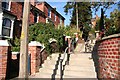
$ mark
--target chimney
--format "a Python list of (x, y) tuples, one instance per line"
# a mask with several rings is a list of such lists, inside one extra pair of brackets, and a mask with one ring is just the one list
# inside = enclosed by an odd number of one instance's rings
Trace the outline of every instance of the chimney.
[(30, 2), (34, 7), (37, 0), (30, 0)]
[(56, 7), (52, 7), (55, 9), (56, 11)]

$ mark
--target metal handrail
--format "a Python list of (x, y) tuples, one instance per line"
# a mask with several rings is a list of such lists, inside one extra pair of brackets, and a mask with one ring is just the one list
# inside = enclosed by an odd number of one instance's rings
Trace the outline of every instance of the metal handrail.
[(65, 58), (66, 53), (67, 55), (67, 51), (69, 47), (67, 47), (64, 52), (64, 55), (62, 59), (63, 61)]
[(67, 47), (64, 52), (64, 54), (63, 58), (60, 59), (60, 80), (62, 80), (62, 71), (63, 65), (62, 67), (63, 64), (62, 63), (65, 58), (66, 54), (67, 56), (67, 61), (65, 62), (68, 62), (68, 56), (67, 49), (68, 51), (69, 47)]

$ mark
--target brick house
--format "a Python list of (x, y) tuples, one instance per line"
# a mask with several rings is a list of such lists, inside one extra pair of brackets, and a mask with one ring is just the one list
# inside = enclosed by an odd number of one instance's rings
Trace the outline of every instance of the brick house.
[[(1, 26), (2, 26), (4, 17), (5, 17), (6, 14), (7, 16), (10, 20), (12, 20), (9, 25), (10, 27), (9, 31), (8, 32), (10, 33), (3, 34), (4, 31), (5, 33), (5, 29), (3, 32), (3, 28), (1, 27), (0, 28), (0, 37), (2, 37), (2, 39), (9, 38), (14, 38), (14, 36), (20, 37), (21, 33), (22, 25), (23, 12), (24, 4), (23, 2), (12, 2), (10, 1), (6, 2), (2, 2), (2, 11), (4, 12), (0, 13), (0, 20), (1, 20), (0, 22)], [(64, 22), (65, 18), (57, 12), (55, 8), (53, 8), (46, 2), (36, 2), (38, 3), (34, 2), (31, 2), (30, 12), (29, 17), (29, 25), (31, 25), (35, 23), (41, 22), (46, 23), (52, 22), (56, 27), (57, 28), (59, 26), (64, 26)], [(14, 19), (13, 17), (14, 15)], [(5, 20), (4, 22), (6, 22)]]
[(57, 9), (52, 7), (46, 2), (38, 2), (38, 4), (37, 2), (35, 6), (40, 10), (44, 12), (46, 17), (48, 17), (46, 19), (46, 23), (49, 21), (53, 22), (56, 27), (60, 26), (64, 26), (64, 22), (65, 18), (59, 13), (55, 10)]
[[(7, 77), (8, 78), (10, 77), (11, 71), (10, 73), (11, 69), (10, 70), (11, 64), (13, 69), (14, 69), (14, 68), (11, 62), (12, 61), (12, 57), (13, 57), (11, 54), (11, 46), (8, 41), (4, 39), (13, 39), (14, 41), (14, 37), (17, 36), (19, 38), (20, 38), (22, 27), (23, 10), (24, 6), (22, 5), (25, 3), (21, 2), (13, 2), (9, 1), (7, 2), (2, 2), (2, 8), (0, 8), (0, 80), (3, 78), (3, 79)], [(34, 2), (32, 3), (31, 4), (29, 18), (29, 25), (31, 25), (35, 23), (41, 22), (45, 23), (47, 22), (51, 22), (46, 20), (49, 20), (50, 20), (50, 19), (47, 15), (46, 12), (45, 12), (41, 10), (35, 6), (35, 2)], [(64, 24), (64, 20), (65, 18), (60, 15), (56, 10), (51, 10), (53, 11), (51, 17), (51, 20), (54, 20), (53, 23), (56, 27), (61, 24), (64, 25), (62, 24)], [(17, 55), (17, 65), (15, 62), (15, 66), (19, 66), (19, 58)], [(56, 13), (56, 17), (55, 18), (54, 13)], [(61, 23), (60, 22), (60, 18), (62, 19)], [(51, 9), (53, 9), (52, 6)], [(17, 67), (18, 69), (20, 68), (18, 67)], [(0, 5), (1, 7), (1, 2)], [(17, 74), (18, 76), (18, 71)], [(14, 59), (13, 61), (15, 61)]]

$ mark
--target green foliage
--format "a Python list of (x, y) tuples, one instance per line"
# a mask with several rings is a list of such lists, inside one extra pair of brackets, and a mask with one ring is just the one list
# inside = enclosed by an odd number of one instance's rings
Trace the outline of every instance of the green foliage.
[(80, 36), (82, 33), (80, 31), (75, 28), (67, 27), (65, 29), (64, 27), (64, 32), (66, 33), (63, 33), (67, 36), (71, 36), (73, 39), (75, 37), (74, 33), (78, 33)]
[(106, 30), (105, 35), (108, 36), (114, 34), (120, 33), (120, 10), (119, 12), (116, 8), (112, 13), (111, 11), (110, 19), (105, 19), (105, 25), (106, 23), (105, 27), (106, 25)]
[(12, 51), (15, 52), (19, 52), (20, 50), (20, 38), (19, 40), (16, 36), (12, 47)]
[(60, 49), (63, 45), (63, 39), (64, 29), (60, 28), (61, 29), (55, 29), (55, 27), (51, 24), (50, 24), (39, 23), (35, 24), (29, 27), (29, 41), (39, 41), (39, 42), (44, 44), (46, 48), (46, 51), (49, 53), (51, 53), (52, 49), (50, 46), (49, 39), (52, 38), (56, 39), (57, 41), (58, 48), (60, 51)]
[(106, 32), (105, 35), (108, 36), (116, 33), (116, 29), (115, 26), (111, 26)]

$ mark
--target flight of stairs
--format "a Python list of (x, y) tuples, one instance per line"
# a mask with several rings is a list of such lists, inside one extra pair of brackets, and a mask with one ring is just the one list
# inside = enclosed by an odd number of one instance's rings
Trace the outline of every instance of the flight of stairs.
[(96, 78), (97, 76), (95, 71), (94, 64), (93, 60), (91, 58), (91, 54), (89, 53), (82, 53), (78, 54), (71, 54), (70, 57), (69, 65), (66, 65), (63, 78)]
[(46, 59), (43, 65), (42, 63), (42, 68), (39, 69), (39, 72), (34, 75), (31, 75), (30, 78), (60, 78), (60, 69), (59, 71), (60, 67), (60, 64), (59, 66), (60, 59), (63, 54), (57, 53), (55, 53), (47, 57), (47, 61)]
[[(63, 74), (62, 78), (95, 78), (97, 77), (94, 66), (94, 63), (92, 59), (90, 59), (91, 55), (90, 53), (78, 53), (76, 52), (75, 54), (70, 54), (69, 63), (69, 64), (70, 65), (65, 65), (65, 62), (64, 63), (65, 66), (64, 67)], [(39, 72), (32, 76), (29, 77), (31, 78), (50, 78), (48, 79), (54, 78), (52, 79), (56, 78), (60, 78), (60, 64), (59, 64), (61, 56), (63, 57), (63, 54), (55, 53), (57, 54), (52, 54), (50, 58), (49, 56), (46, 61), (45, 59), (44, 65), (43, 63), (42, 68), (39, 69)]]

